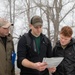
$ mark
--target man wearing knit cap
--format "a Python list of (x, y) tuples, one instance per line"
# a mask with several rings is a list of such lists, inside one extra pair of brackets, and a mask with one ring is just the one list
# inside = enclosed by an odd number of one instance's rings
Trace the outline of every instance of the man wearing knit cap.
[(12, 39), (12, 37), (9, 33), (9, 28), (11, 25), (11, 23), (2, 18), (0, 18), (0, 75), (15, 75), (14, 72), (14, 67), (13, 69), (14, 66), (12, 64), (12, 57), (11, 59), (12, 55), (12, 51), (14, 50)]
[(50, 40), (43, 34), (42, 33), (43, 20), (42, 19), (40, 16), (33, 16), (31, 19), (30, 23), (29, 27), (30, 25), (30, 29), (28, 33), (23, 35), (19, 41), (18, 46), (17, 55), (18, 59), (17, 60), (17, 64), (20, 69), (21, 70), (20, 75), (49, 75), (49, 70), (51, 72), (55, 72), (56, 68), (53, 67), (48, 69), (47, 67), (47, 63), (46, 62), (42, 62), (44, 57), (46, 57), (50, 58), (52, 55), (52, 48)]

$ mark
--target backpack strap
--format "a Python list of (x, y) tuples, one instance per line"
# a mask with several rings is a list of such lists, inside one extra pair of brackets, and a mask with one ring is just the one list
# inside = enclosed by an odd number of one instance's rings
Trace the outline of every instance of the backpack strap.
[[(24, 36), (26, 40), (26, 44), (27, 48), (29, 48), (31, 43), (31, 40), (28, 34), (29, 33), (24, 33), (24, 35), (22, 36)], [(22, 67), (17, 59), (17, 64), (18, 68), (21, 68)], [(21, 37), (20, 36), (20, 38), (21, 38)]]
[(26, 39), (27, 45), (30, 45), (31, 43), (31, 39), (28, 34), (29, 33), (25, 33), (24, 35)]

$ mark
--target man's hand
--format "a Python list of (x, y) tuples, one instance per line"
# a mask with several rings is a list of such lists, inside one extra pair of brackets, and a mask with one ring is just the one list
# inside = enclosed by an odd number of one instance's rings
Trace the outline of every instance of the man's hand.
[(47, 68), (47, 64), (44, 62), (40, 63), (42, 62), (38, 62), (34, 64), (35, 69), (40, 70), (38, 71), (43, 71)]
[(56, 67), (51, 67), (53, 68), (48, 68), (48, 70), (52, 73), (54, 73), (56, 71)]
[(35, 69), (40, 71), (44, 71), (47, 67), (47, 63), (45, 62), (38, 62), (34, 63), (28, 60), (29, 59), (25, 59), (22, 61), (22, 65), (28, 68)]

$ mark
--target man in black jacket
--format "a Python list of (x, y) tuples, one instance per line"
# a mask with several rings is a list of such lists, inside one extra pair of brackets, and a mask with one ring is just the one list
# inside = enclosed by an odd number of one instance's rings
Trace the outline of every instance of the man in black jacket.
[[(37, 16), (33, 16), (35, 17), (32, 17), (30, 25), (30, 30), (27, 34), (28, 38), (24, 37), (26, 36), (24, 34), (19, 41), (18, 45), (17, 56), (18, 57), (17, 62), (18, 66), (20, 69), (21, 70), (20, 75), (49, 75), (49, 72), (47, 68), (47, 63), (46, 62), (42, 62), (43, 58), (46, 57), (50, 58), (52, 55), (52, 48), (50, 40), (44, 35), (42, 33), (42, 28), (43, 22), (41, 18), (42, 17)], [(48, 69), (52, 72), (53, 72), (57, 69), (56, 68), (52, 68), (54, 67)], [(27, 42), (28, 40), (27, 40), (29, 37), (29, 43), (30, 41), (29, 45)]]
[(56, 72), (52, 75), (75, 75), (75, 51), (73, 47), (74, 45), (75, 47), (75, 39), (72, 38), (73, 31), (72, 31), (71, 27), (67, 26), (65, 26), (61, 29), (60, 34), (60, 39), (56, 44), (56, 45), (53, 50), (53, 56), (56, 57), (64, 57), (63, 61), (61, 62), (59, 66), (58, 65)]

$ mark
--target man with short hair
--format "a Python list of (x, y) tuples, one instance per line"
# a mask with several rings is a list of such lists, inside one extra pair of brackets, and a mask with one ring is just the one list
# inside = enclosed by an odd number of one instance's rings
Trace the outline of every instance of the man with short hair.
[(67, 26), (65, 26), (61, 29), (60, 34), (60, 39), (56, 44), (56, 45), (53, 50), (53, 56), (56, 57), (64, 57), (63, 61), (61, 62), (59, 66), (58, 65), (56, 72), (52, 75), (75, 75), (75, 48), (74, 50), (75, 43), (75, 39), (72, 38), (73, 31), (72, 31), (71, 27)]
[(11, 23), (2, 18), (0, 18), (0, 75), (15, 75), (14, 70), (13, 66), (14, 67), (12, 64), (12, 57), (11, 59), (12, 55), (12, 51), (14, 50), (13, 44), (12, 37), (9, 32), (9, 28), (11, 25)]
[[(43, 22), (41, 17), (39, 16), (33, 16), (31, 19), (30, 25), (30, 29), (28, 33), (27, 33), (28, 38), (27, 37), (26, 39), (25, 34), (21, 37), (18, 44), (17, 57), (18, 59), (17, 60), (18, 66), (20, 69), (21, 70), (20, 75), (49, 75), (49, 72), (47, 68), (47, 63), (46, 62), (42, 62), (43, 58), (46, 57), (50, 58), (52, 55), (52, 48), (50, 40), (43, 34), (42, 35), (42, 30)], [(48, 69), (52, 72), (55, 72), (56, 68), (52, 68), (54, 67)], [(28, 45), (27, 40), (29, 38), (29, 40), (28, 41), (30, 42)]]

